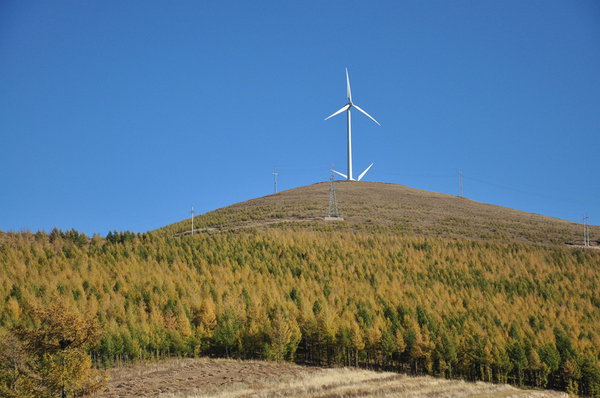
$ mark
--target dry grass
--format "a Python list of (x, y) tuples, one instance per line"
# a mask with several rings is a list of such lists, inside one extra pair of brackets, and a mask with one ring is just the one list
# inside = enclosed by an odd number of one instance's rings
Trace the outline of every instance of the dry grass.
[[(346, 221), (334, 223), (323, 221), (328, 203), (328, 183), (319, 183), (294, 189), (236, 204), (196, 217), (194, 226), (208, 232), (253, 227), (272, 227), (291, 226), (295, 228), (328, 229), (380, 229), (391, 230), (397, 233), (418, 234), (442, 237), (464, 237), (476, 239), (496, 239), (506, 241), (552, 244), (581, 244), (582, 228), (580, 224), (558, 219), (482, 203), (450, 195), (420, 190), (394, 184), (367, 182), (337, 181), (336, 186), (337, 197), (341, 214)], [(162, 228), (165, 233), (172, 235), (190, 229), (190, 219)], [(600, 236), (600, 228), (591, 226), (591, 240), (595, 246)]]
[(254, 397), (258, 398), (277, 397), (324, 398), (341, 397), (400, 397), (404, 398), (421, 397), (478, 397), (518, 397), (522, 398), (535, 397), (568, 397), (563, 392), (522, 390), (508, 385), (498, 385), (486, 383), (470, 383), (458, 380), (448, 380), (429, 377), (413, 377), (387, 372), (375, 372), (366, 370), (345, 368), (327, 369), (312, 367), (304, 367), (287, 363), (278, 364), (269, 362), (201, 359), (186, 359), (184, 360), (172, 360), (112, 370), (109, 388), (101, 397), (151, 397), (174, 398), (237, 398)]

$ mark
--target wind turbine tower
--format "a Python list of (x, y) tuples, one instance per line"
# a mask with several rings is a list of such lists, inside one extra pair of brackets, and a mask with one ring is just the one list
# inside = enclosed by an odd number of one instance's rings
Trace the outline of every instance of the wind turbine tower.
[[(365, 111), (355, 104), (353, 103), (349, 79), (349, 75), (346, 67), (347, 95), (348, 103), (340, 109), (325, 119), (326, 120), (343, 112), (346, 111), (347, 115), (347, 143), (348, 165), (347, 175), (335, 170), (332, 171), (350, 181), (354, 181), (352, 163), (352, 147), (351, 114), (351, 109), (354, 108), (365, 115), (378, 125), (381, 126), (380, 123)], [(372, 162), (355, 180), (360, 181), (373, 165)]]

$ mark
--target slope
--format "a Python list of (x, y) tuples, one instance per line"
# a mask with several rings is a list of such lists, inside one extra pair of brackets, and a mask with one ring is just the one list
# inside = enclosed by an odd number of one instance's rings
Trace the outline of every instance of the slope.
[[(553, 244), (582, 244), (582, 228), (580, 224), (494, 205), (485, 204), (461, 197), (421, 190), (395, 184), (371, 182), (358, 182), (336, 181), (335, 188), (340, 212), (345, 221), (334, 225), (335, 229), (359, 229), (376, 230), (381, 229), (402, 234), (414, 234), (449, 238), (494, 239), (506, 241)], [(315, 229), (332, 229), (332, 224), (322, 220), (327, 211), (329, 193), (329, 182), (324, 182), (285, 191), (236, 204), (195, 217), (195, 228), (202, 231), (224, 230), (251, 227), (291, 224), (297, 227)], [(191, 220), (187, 219), (158, 230), (171, 236), (191, 230)], [(592, 244), (597, 245), (598, 227), (591, 227)]]
[(579, 239), (578, 224), (391, 184), (336, 182), (343, 222), (327, 222), (322, 219), (327, 205), (328, 184), (320, 183), (241, 203), (197, 217), (196, 224), (205, 232), (190, 236), (173, 236), (189, 228), (184, 221), (147, 234), (121, 232), (90, 238), (75, 231), (43, 233), (0, 233), (0, 336), (16, 324), (33, 324), (29, 308), (59, 301), (74, 310), (95, 315), (105, 334), (92, 352), (96, 362), (106, 364), (172, 356), (221, 356), (251, 359), (286, 360), (321, 366), (348, 365), (564, 390), (600, 397), (600, 251), (566, 247), (563, 243)]
[(513, 384), (600, 394), (600, 251), (560, 246), (409, 236), (384, 232), (355, 230), (323, 231), (289, 228), (252, 228), (176, 238), (154, 234), (118, 233), (106, 238), (89, 238), (74, 231), (30, 234), (0, 233), (0, 333), (18, 324), (32, 324), (28, 309), (57, 302), (97, 318), (105, 334), (92, 353), (96, 361), (106, 363), (170, 356), (233, 356), (237, 358), (287, 360), (324, 366), (341, 365), (363, 366)]

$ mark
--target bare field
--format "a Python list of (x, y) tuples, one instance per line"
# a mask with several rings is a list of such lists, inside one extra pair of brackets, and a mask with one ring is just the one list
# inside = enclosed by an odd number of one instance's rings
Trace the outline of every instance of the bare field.
[(315, 367), (304, 367), (288, 363), (280, 363), (253, 361), (243, 361), (201, 358), (170, 360), (130, 367), (112, 369), (110, 373), (111, 377), (107, 390), (98, 396), (106, 398), (127, 397), (195, 398), (214, 397), (224, 398), (263, 397), (300, 397), (305, 398), (362, 397), (468, 397), (475, 398), (492, 397), (499, 398), (568, 397), (564, 392), (521, 390), (508, 385), (498, 385), (480, 382), (470, 383), (458, 380), (448, 380), (429, 377), (414, 377), (388, 372), (377, 372), (359, 369), (345, 368), (328, 369)]

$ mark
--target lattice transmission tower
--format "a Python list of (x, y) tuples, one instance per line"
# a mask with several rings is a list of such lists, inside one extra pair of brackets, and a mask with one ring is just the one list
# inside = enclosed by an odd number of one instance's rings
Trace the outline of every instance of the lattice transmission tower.
[(334, 175), (332, 170), (331, 172), (330, 178), (329, 195), (329, 201), (327, 217), (325, 217), (325, 220), (343, 220), (342, 216), (340, 218), (337, 202), (334, 183)]
[(588, 222), (589, 218), (586, 212), (583, 217), (583, 226), (584, 242), (584, 246), (588, 247), (590, 246), (589, 229)]

